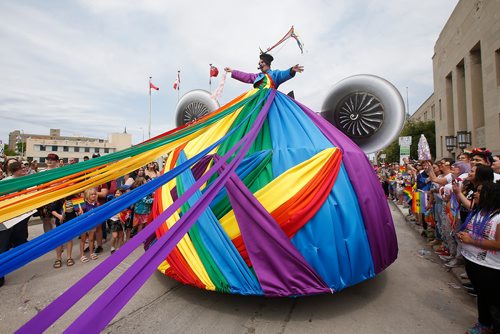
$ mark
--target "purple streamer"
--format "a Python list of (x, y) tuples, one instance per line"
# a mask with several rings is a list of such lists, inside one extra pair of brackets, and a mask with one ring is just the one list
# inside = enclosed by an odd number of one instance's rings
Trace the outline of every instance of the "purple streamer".
[(279, 297), (294, 295), (306, 295), (332, 292), (332, 291), (308, 263), (291, 242), (278, 224), (234, 172), (226, 185), (227, 192), (252, 264), (260, 284), (266, 296)]
[[(180, 202), (179, 206), (195, 193), (202, 184), (231, 157), (241, 144), (242, 148), (221, 175), (214, 182), (210, 191), (205, 192), (202, 196), (190, 210), (170, 229), (117, 280), (67, 329), (67, 333), (83, 333), (99, 331), (103, 329), (154, 272), (158, 266), (168, 255), (196, 221), (223, 186), (231, 174), (242, 160), (254, 141), (264, 122), (276, 92), (272, 89), (265, 104), (260, 112), (251, 130), (216, 164), (201, 178), (180, 197), (175, 203)], [(154, 221), (164, 222), (178, 207), (171, 211), (172, 205)]]
[(323, 118), (297, 101), (295, 101), (326, 137), (333, 144), (341, 149), (343, 153), (343, 162), (357, 197), (361, 211), (370, 246), (372, 258), (374, 263), (375, 273), (379, 273), (396, 260), (398, 252), (397, 240), (394, 226), (388, 205), (380, 183), (369, 161), (364, 153), (353, 141)]

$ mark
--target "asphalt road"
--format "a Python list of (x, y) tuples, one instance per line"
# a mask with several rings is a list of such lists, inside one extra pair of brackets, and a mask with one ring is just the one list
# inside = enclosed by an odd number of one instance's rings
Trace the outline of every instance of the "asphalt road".
[[(398, 209), (391, 204), (399, 242), (399, 259), (382, 273), (374, 278), (335, 294), (293, 299), (273, 299), (227, 295), (205, 291), (182, 285), (156, 272), (118, 315), (103, 332), (113, 333), (298, 333), (462, 333), (476, 321), (475, 300), (460, 288), (456, 277), (446, 270), (434, 255), (420, 256), (419, 250), (426, 247), (424, 241), (413, 228), (407, 225)], [(0, 333), (11, 333), (27, 321), (85, 274), (102, 259), (82, 265), (78, 260), (74, 267), (51, 268), (55, 255), (51, 252), (6, 277), (6, 285), (0, 288)], [(139, 250), (124, 262), (52, 327), (46, 332), (53, 333), (62, 332), (93, 300), (103, 292), (106, 286), (128, 267), (143, 252)], [(35, 236), (41, 233), (41, 225), (30, 226), (30, 235)], [(74, 245), (75, 255), (79, 252)], [(106, 243), (105, 251), (110, 249)]]

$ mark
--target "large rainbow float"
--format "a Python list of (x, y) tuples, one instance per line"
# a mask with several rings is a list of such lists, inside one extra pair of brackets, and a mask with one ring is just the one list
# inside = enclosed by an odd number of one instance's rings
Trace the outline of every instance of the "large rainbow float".
[(103, 329), (152, 274), (157, 270), (183, 283), (209, 290), (234, 294), (286, 297), (336, 292), (375, 276), (396, 260), (398, 248), (392, 219), (382, 188), (365, 153), (350, 139), (322, 117), (276, 89), (274, 81), (264, 74), (256, 87), (204, 117), (125, 150), (80, 163), (0, 183), (0, 221), (5, 221), (63, 197), (112, 180), (167, 154), (163, 175), (29, 242), (0, 255), (0, 276), (8, 274), (61, 244), (76, 237), (151, 193), (155, 193), (154, 219), (138, 234), (20, 329), (21, 334), (45, 330), (140, 245), (145, 245), (145, 253), (118, 279), (68, 328), (69, 332), (97, 331)]

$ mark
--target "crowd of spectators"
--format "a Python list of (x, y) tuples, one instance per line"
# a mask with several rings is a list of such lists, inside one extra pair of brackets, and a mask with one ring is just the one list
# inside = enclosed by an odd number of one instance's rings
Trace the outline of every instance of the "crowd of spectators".
[[(82, 193), (70, 194), (66, 197), (45, 205), (37, 209), (33, 216), (38, 217), (43, 225), (43, 231), (47, 232), (58, 226), (69, 222), (74, 218), (99, 206), (131, 190), (144, 184), (160, 175), (159, 163), (154, 161), (128, 174), (117, 179), (86, 190)], [(130, 207), (79, 236), (79, 262), (84, 263), (98, 259), (100, 254), (104, 252), (103, 244), (110, 240), (109, 252), (112, 254), (136, 233), (138, 233), (149, 220), (153, 201), (153, 197), (149, 195)], [(28, 223), (31, 217), (27, 218), (8, 229), (0, 230), (0, 253), (5, 252), (28, 241)], [(16, 158), (7, 158), (0, 167), (0, 181), (7, 179), (38, 173), (40, 169), (36, 161), (26, 162)], [(75, 264), (73, 257), (73, 239), (65, 244), (56, 248), (53, 268), (60, 269), (65, 263), (69, 268)], [(56, 153), (49, 153), (45, 159), (46, 165), (43, 171), (65, 166), (64, 162)], [(6, 278), (0, 277), (0, 286), (4, 285)], [(75, 159), (68, 159), (68, 164), (77, 163)], [(91, 158), (98, 158), (99, 154), (94, 154)], [(66, 253), (66, 259), (63, 263), (63, 253)], [(84, 161), (90, 159), (85, 156)]]
[[(460, 154), (455, 162), (452, 158), (444, 158), (437, 161), (412, 161), (404, 158), (403, 163), (384, 164), (376, 168), (387, 198), (408, 209), (408, 220), (423, 227), (422, 234), (447, 268), (466, 267), (462, 277), (470, 280), (464, 283), (464, 288), (477, 297), (478, 311), (478, 322), (467, 333), (500, 333), (500, 327), (500, 214), (500, 155), (493, 156), (489, 150), (477, 148)], [(154, 161), (113, 181), (86, 190), (81, 194), (71, 194), (67, 197), (46, 205), (36, 210), (46, 232), (129, 191), (160, 175), (159, 164)], [(82, 264), (97, 259), (104, 251), (103, 244), (110, 239), (110, 254), (114, 252), (144, 227), (150, 219), (153, 197), (149, 194), (133, 205), (79, 236), (79, 259)], [(0, 253), (28, 241), (28, 217), (11, 228), (0, 232)], [(37, 161), (25, 162), (10, 157), (0, 168), (0, 180), (19, 177), (39, 172)], [(73, 240), (56, 248), (53, 267), (57, 269), (63, 266), (63, 254), (66, 250), (66, 266), (73, 267)], [(47, 170), (64, 166), (64, 162), (54, 153), (49, 153), (46, 159)], [(68, 163), (76, 163), (74, 159), (69, 159)], [(0, 280), (0, 286), (4, 284), (3, 276)]]
[(472, 295), (477, 296), (478, 322), (466, 333), (500, 333), (500, 182), (500, 155), (493, 156), (489, 150), (478, 148), (469, 151), (465, 151), (458, 156), (456, 161), (448, 157), (437, 161), (411, 161), (405, 158), (402, 164), (394, 163), (380, 166), (377, 171), (387, 198), (408, 209), (408, 220), (423, 227), (422, 234), (447, 268), (466, 268), (461, 275), (464, 280), (464, 287)]

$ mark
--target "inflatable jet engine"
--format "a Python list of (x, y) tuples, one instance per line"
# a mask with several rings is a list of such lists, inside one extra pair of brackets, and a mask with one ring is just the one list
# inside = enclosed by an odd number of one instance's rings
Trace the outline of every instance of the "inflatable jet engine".
[[(388, 81), (377, 76), (364, 74), (349, 77), (342, 80), (332, 87), (321, 108), (321, 115), (349, 137), (366, 153), (374, 153), (386, 147), (397, 138), (403, 126), (405, 115), (404, 102), (398, 90)], [(176, 121), (178, 127), (206, 115), (219, 108), (219, 104), (206, 90), (194, 90), (185, 94), (179, 101), (176, 111)]]

